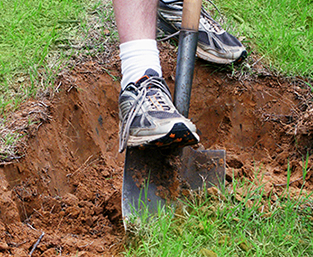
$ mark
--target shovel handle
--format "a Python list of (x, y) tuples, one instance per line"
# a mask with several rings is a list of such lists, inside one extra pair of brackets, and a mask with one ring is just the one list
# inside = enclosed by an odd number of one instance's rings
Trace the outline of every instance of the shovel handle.
[(183, 3), (183, 8), (182, 21), (181, 28), (184, 30), (189, 30), (198, 31), (199, 25), (200, 15), (202, 3), (202, 0), (184, 0)]

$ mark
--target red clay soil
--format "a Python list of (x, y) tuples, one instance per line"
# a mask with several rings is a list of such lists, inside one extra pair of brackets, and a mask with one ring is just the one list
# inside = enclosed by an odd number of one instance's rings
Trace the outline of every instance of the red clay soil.
[[(28, 256), (35, 244), (39, 242), (31, 256), (116, 256), (120, 249), (124, 234), (121, 215), (121, 192), (124, 158), (124, 154), (118, 154), (118, 110), (117, 101), (120, 89), (119, 81), (114, 81), (111, 75), (120, 77), (119, 62), (115, 54), (107, 65), (95, 58), (80, 60), (71, 70), (60, 75), (56, 83), (59, 92), (52, 97), (46, 97), (38, 101), (28, 101), (8, 119), (15, 119), (15, 126), (22, 122), (30, 113), (39, 115), (39, 121), (25, 133), (29, 136), (20, 158), (10, 162), (4, 161), (0, 166), (0, 256)], [(259, 171), (259, 178), (263, 173), (266, 192), (277, 192), (286, 185), (288, 162), (292, 171), (291, 180), (295, 193), (302, 184), (303, 158), (309, 153), (309, 171), (306, 177), (306, 190), (313, 190), (312, 163), (312, 144), (313, 112), (310, 91), (301, 80), (292, 80), (271, 75), (263, 68), (254, 66), (247, 76), (245, 71), (233, 73), (228, 67), (210, 66), (198, 59), (196, 67), (191, 103), (190, 117), (197, 126), (201, 141), (205, 148), (218, 149), (222, 148), (227, 150), (227, 183), (231, 183), (233, 173), (236, 178), (245, 177), (252, 180)], [(160, 46), (164, 76), (172, 91), (174, 86), (176, 54), (173, 48), (165, 43)]]

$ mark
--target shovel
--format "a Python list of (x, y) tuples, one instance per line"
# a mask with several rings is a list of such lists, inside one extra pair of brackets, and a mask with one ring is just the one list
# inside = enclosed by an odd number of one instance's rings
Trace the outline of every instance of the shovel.
[[(148, 210), (148, 213), (157, 213), (160, 207), (174, 203), (177, 199), (188, 195), (189, 190), (201, 190), (204, 186), (207, 188), (214, 186), (222, 188), (225, 182), (225, 158), (226, 154), (225, 150), (196, 150), (189, 146), (185, 146), (187, 147), (174, 149), (152, 148), (141, 149), (127, 146), (126, 153), (123, 181), (122, 194), (122, 213), (124, 225), (126, 230), (127, 219), (128, 221), (132, 215), (142, 215), (144, 210)], [(174, 103), (178, 111), (186, 117), (188, 117), (192, 80), (193, 76), (198, 34), (199, 22), (202, 0), (184, 0), (182, 22), (182, 27), (180, 32), (177, 65), (175, 82)]]

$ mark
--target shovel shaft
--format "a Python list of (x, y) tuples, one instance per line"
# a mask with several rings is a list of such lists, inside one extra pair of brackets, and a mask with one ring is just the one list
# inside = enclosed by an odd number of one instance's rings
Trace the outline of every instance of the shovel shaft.
[(195, 60), (195, 55), (197, 44), (198, 36), (198, 32), (193, 31), (181, 30), (179, 38), (179, 47), (178, 52), (176, 73), (175, 82), (174, 103), (177, 109), (180, 113), (188, 118), (191, 93), (192, 83), (194, 70)]
[(195, 59), (198, 37), (198, 31), (202, 0), (184, 0), (183, 7), (182, 24), (182, 28), (180, 32), (179, 39), (179, 45), (178, 52), (176, 73), (175, 82), (174, 103), (177, 109), (180, 113), (186, 117), (188, 117), (190, 101), (191, 93), (192, 82), (194, 70)]

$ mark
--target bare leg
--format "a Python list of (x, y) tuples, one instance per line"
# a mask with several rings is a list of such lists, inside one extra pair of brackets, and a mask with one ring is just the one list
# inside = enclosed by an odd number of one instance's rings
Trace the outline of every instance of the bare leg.
[(115, 17), (119, 34), (120, 43), (124, 43), (129, 41), (141, 39), (155, 39), (156, 35), (156, 19), (158, 0), (113, 0), (114, 7)]
[(156, 37), (157, 9), (159, 0), (113, 0), (115, 15), (120, 41), (120, 55), (122, 72), (123, 78), (122, 76), (121, 86), (124, 90), (128, 84), (135, 82), (144, 75), (147, 69), (152, 69), (160, 76), (162, 76), (162, 72), (160, 64), (159, 53), (157, 46)]

